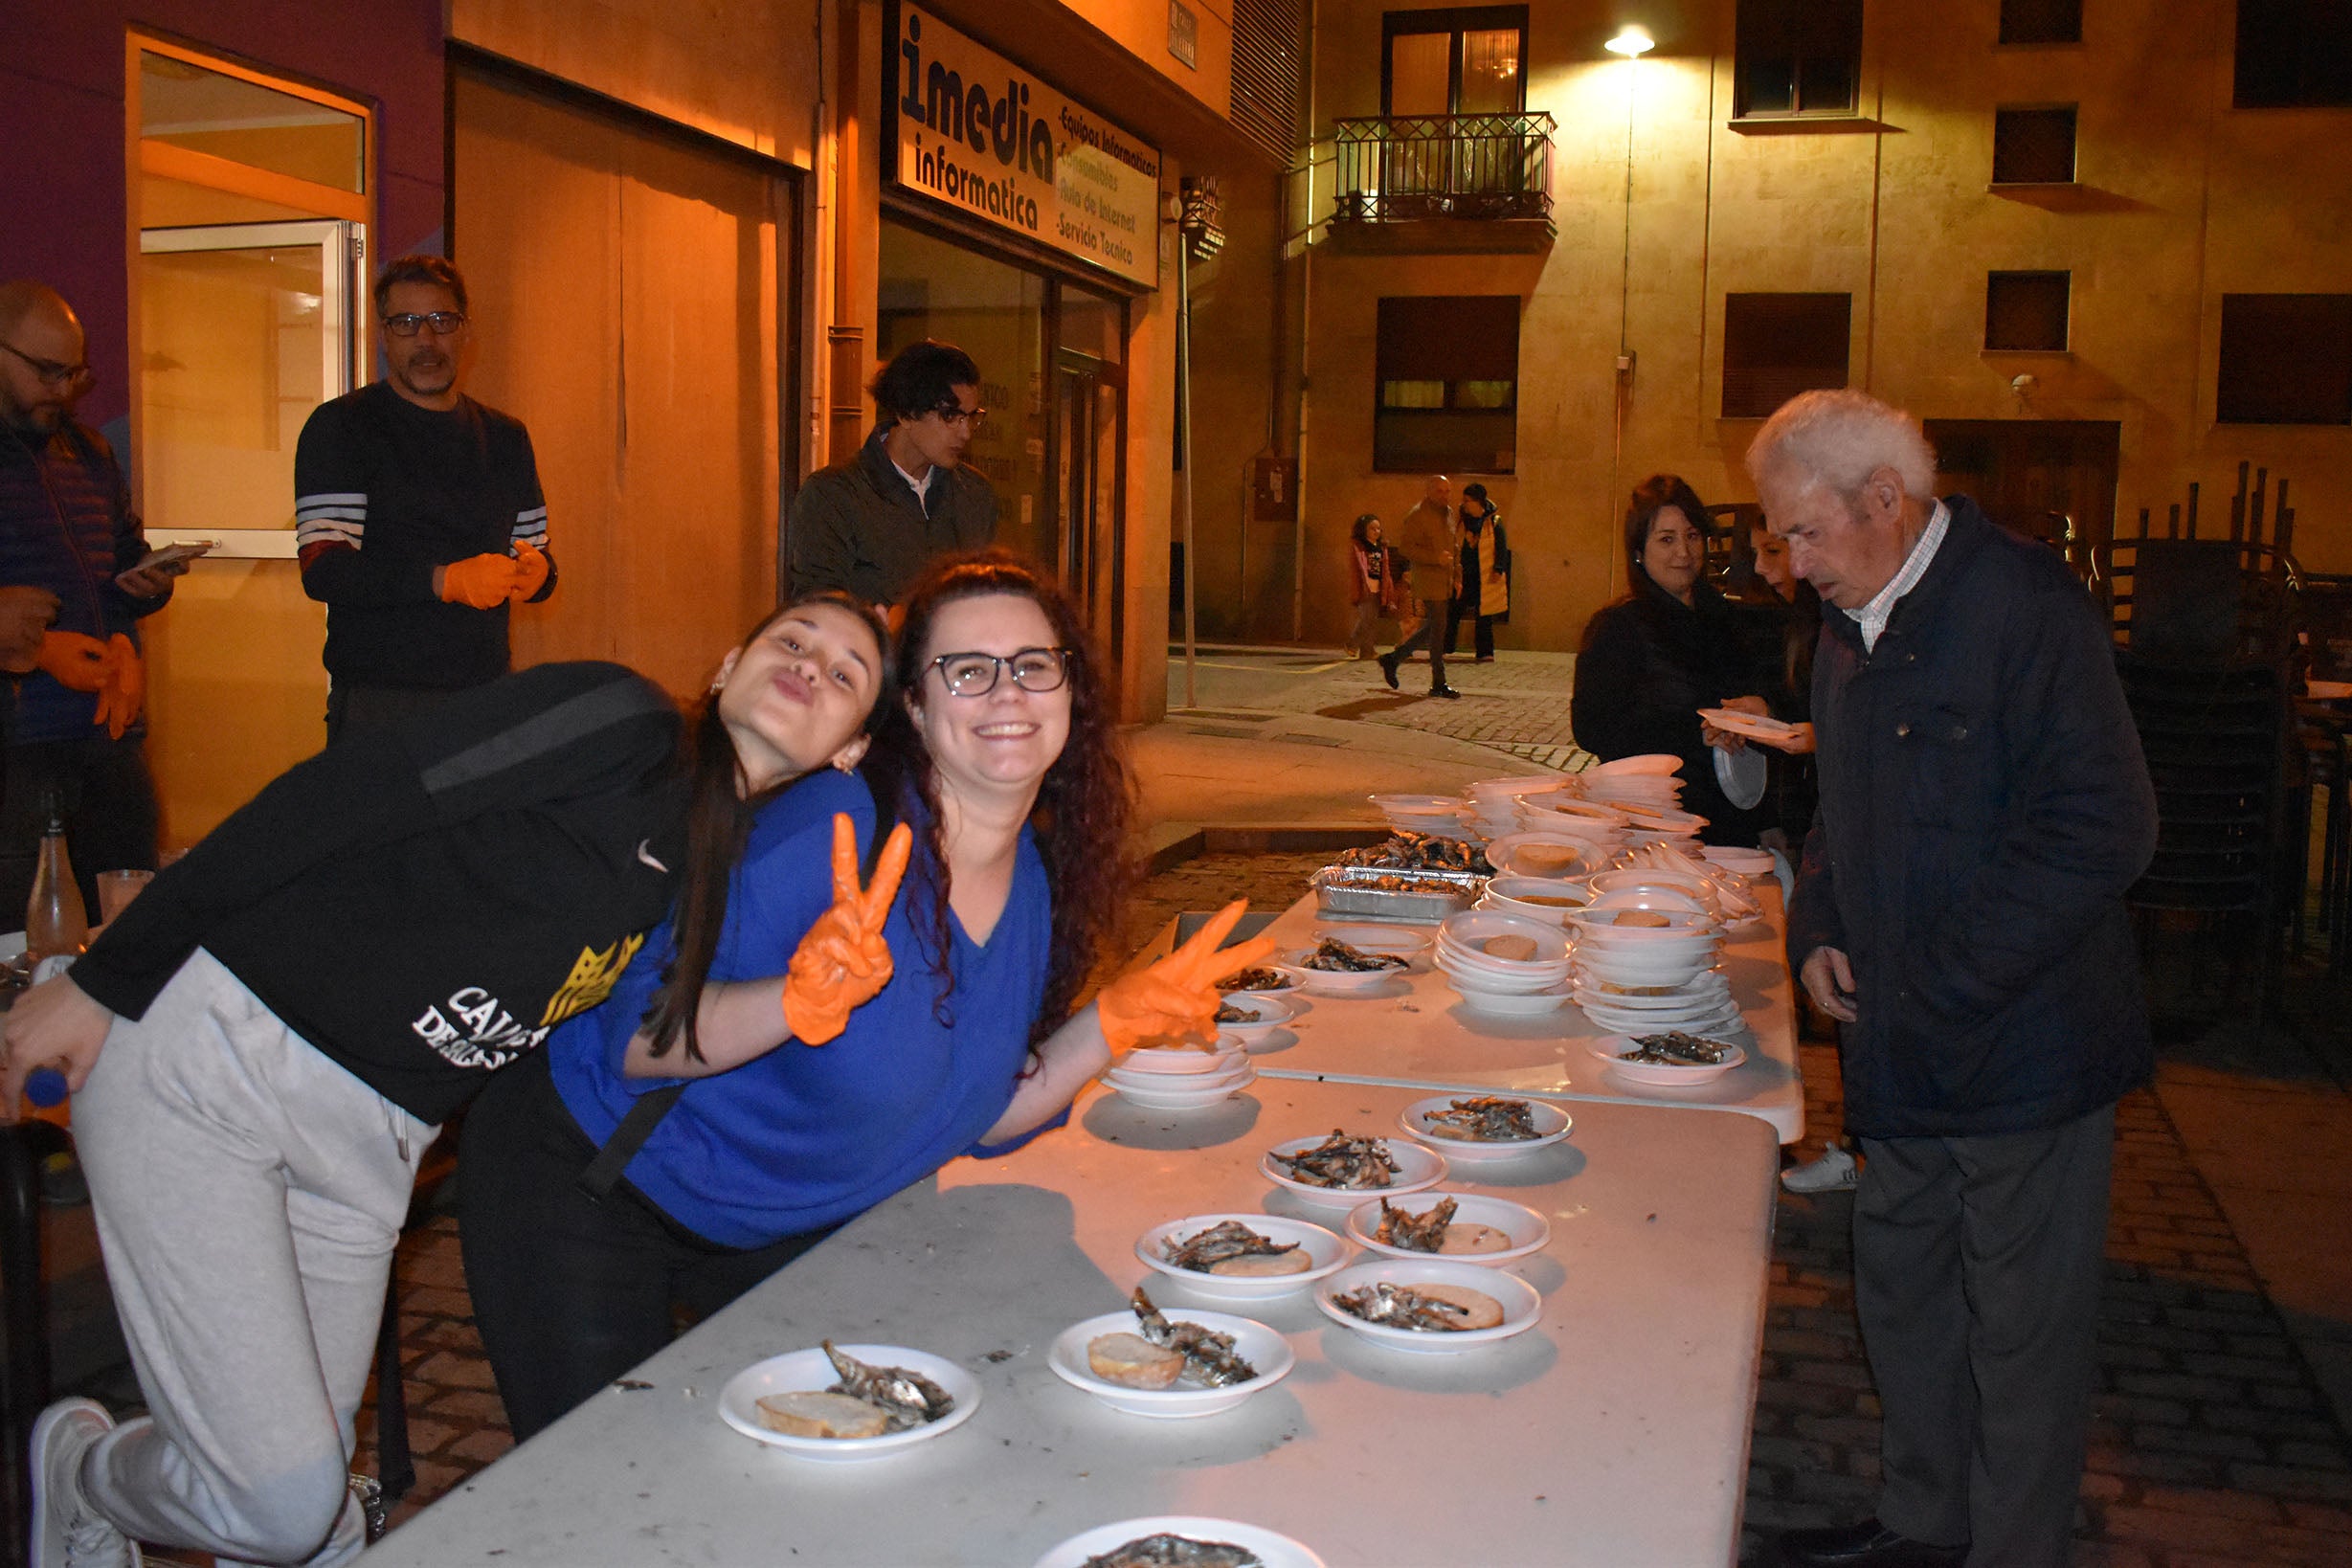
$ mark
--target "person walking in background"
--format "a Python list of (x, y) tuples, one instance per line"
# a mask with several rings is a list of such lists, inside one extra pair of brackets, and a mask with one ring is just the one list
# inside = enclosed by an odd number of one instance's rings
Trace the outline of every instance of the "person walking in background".
[(1473, 647), (1475, 662), (1490, 662), (1493, 657), (1493, 624), (1508, 616), (1510, 551), (1500, 516), (1490, 501), (1484, 483), (1473, 482), (1464, 487), (1458, 511), (1460, 524), (1460, 589), (1450, 604), (1444, 641), (1446, 654), (1456, 653), (1458, 629), (1466, 616), (1474, 620)]
[(96, 911), (99, 870), (154, 868), (159, 808), (144, 752), (144, 671), (136, 623), (165, 607), (185, 561), (152, 559), (122, 469), (102, 435), (75, 419), (75, 409), (94, 385), (83, 328), (66, 300), (43, 283), (20, 280), (0, 284), (0, 581), (9, 584), (19, 635), (43, 626), (19, 689), (6, 751), (6, 801), (0, 808), (0, 929), (15, 930), (24, 917), (48, 800), (62, 809), (85, 907)]
[(528, 434), (521, 422), (461, 392), (470, 326), (465, 282), (454, 265), (437, 257), (408, 255), (388, 264), (372, 290), (388, 377), (318, 407), (303, 427), (296, 456), (296, 534), (304, 592), (328, 607), (325, 662), (331, 680), (326, 721), (330, 743), (355, 728), (376, 728), (507, 673), (509, 604), (544, 600), (556, 585), (546, 506)]
[(2126, 892), (2154, 858), (2156, 799), (2100, 613), (2055, 554), (1994, 525), (1967, 497), (1934, 498), (1935, 456), (1915, 419), (1857, 391), (1802, 393), (1764, 423), (1745, 459), (1775, 533), (1789, 542), (1792, 568), (1827, 604), (1812, 679), (1821, 802), (1789, 916), (1788, 959), (1814, 1003), (1840, 1022), (1846, 1125), (1864, 1146), (1853, 1229), (1855, 1308), (1883, 1414), (1875, 1515), (1845, 1528), (1787, 1532), (1772, 1548), (1783, 1568), (2059, 1568), (2068, 1561), (2091, 1413), (2117, 1098), (2149, 1080), (2153, 1057)]
[(839, 589), (890, 611), (902, 603), (907, 589), (932, 558), (986, 547), (995, 540), (998, 501), (985, 479), (962, 460), (987, 414), (980, 401), (981, 371), (968, 353), (952, 345), (925, 338), (899, 350), (867, 389), (876, 403), (877, 424), (856, 456), (814, 473), (792, 501), (787, 530), (788, 578), (794, 594)]
[(1399, 664), (1412, 653), (1425, 646), (1431, 659), (1431, 697), (1453, 699), (1460, 695), (1445, 683), (1443, 641), (1450, 603), (1460, 589), (1460, 551), (1450, 505), (1452, 489), (1449, 477), (1440, 474), (1427, 479), (1422, 499), (1408, 510), (1400, 526), (1400, 549), (1411, 568), (1412, 591), (1422, 612), (1422, 624), (1378, 661), (1389, 688), (1399, 688)]
[(1355, 616), (1347, 646), (1352, 657), (1358, 660), (1377, 657), (1376, 621), (1395, 612), (1399, 589), (1391, 569), (1389, 548), (1383, 544), (1380, 519), (1374, 513), (1360, 515), (1352, 526), (1350, 551), (1350, 594)]

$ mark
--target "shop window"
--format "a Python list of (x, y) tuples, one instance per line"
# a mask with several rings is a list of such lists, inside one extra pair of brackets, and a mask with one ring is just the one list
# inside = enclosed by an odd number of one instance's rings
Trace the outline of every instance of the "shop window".
[(2237, 0), (2233, 105), (2239, 107), (2352, 106), (2352, 7), (2343, 0)]
[(1994, 272), (1988, 274), (1984, 348), (1991, 351), (2064, 351), (2068, 347), (2071, 274), (2063, 271)]
[(1726, 296), (1722, 416), (1729, 418), (1764, 418), (1800, 392), (1847, 386), (1849, 357), (1851, 295), (1844, 293), (1756, 293)]
[(1407, 117), (1520, 113), (1525, 103), (1524, 70), (1528, 11), (1523, 5), (1386, 12), (1383, 17), (1382, 115)]
[(1379, 472), (1512, 473), (1515, 461), (1520, 300), (1515, 296), (1381, 298), (1378, 309), (1374, 468)]
[(1738, 0), (1736, 21), (1735, 115), (1741, 118), (1854, 113), (1857, 101), (1862, 32), (1862, 0)]
[(2223, 423), (2298, 424), (2352, 424), (2352, 294), (2235, 294), (2223, 297), (2216, 418)]
[(2001, 0), (1999, 40), (2002, 44), (2062, 44), (2081, 42), (2082, 0)]
[(1996, 110), (1992, 180), (1993, 184), (2068, 184), (2075, 180), (2076, 108), (2072, 105), (2050, 107), (2006, 107)]

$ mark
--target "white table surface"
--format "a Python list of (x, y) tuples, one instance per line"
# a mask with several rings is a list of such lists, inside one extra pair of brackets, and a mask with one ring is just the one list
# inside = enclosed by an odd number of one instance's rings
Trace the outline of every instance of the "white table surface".
[[(1285, 998), (1303, 1009), (1299, 1019), (1250, 1046), (1260, 1075), (1397, 1085), (1436, 1090), (1500, 1091), (1579, 1101), (1611, 1101), (1743, 1112), (1768, 1121), (1782, 1143), (1798, 1142), (1804, 1131), (1803, 1084), (1798, 1064), (1792, 983), (1784, 956), (1785, 917), (1777, 882), (1758, 890), (1766, 908), (1762, 928), (1725, 944), (1722, 967), (1752, 1036), (1746, 1062), (1711, 1085), (1682, 1089), (1631, 1084), (1589, 1053), (1590, 1043), (1609, 1034), (1570, 1002), (1555, 1013), (1532, 1018), (1496, 1017), (1468, 1009), (1424, 953), (1410, 972), (1359, 997), (1294, 992)], [(1316, 927), (1364, 923), (1318, 914), (1311, 894), (1284, 912), (1267, 930), (1288, 951), (1312, 946)], [(1435, 936), (1435, 926), (1398, 926)]]
[[(1287, 1380), (1228, 1413), (1177, 1422), (1121, 1416), (1060, 1380), (1043, 1359), (1053, 1336), (1076, 1320), (1117, 1310), (1144, 1279), (1163, 1305), (1208, 1305), (1137, 1261), (1132, 1243), (1151, 1224), (1195, 1213), (1305, 1212), (1256, 1170), (1261, 1152), (1284, 1138), (1330, 1131), (1392, 1131), (1411, 1089), (1264, 1079), (1216, 1110), (1177, 1115), (1138, 1111), (1096, 1087), (1082, 1097), (1073, 1125), (998, 1161), (962, 1160), (878, 1207), (638, 1369), (649, 1389), (607, 1391), (404, 1526), (363, 1558), (367, 1568), (812, 1564), (1025, 1567), (1056, 1541), (1102, 1523), (1154, 1513), (1199, 1513), (1249, 1521), (1303, 1539), (1333, 1568), (1504, 1568), (1517, 1564), (1688, 1568), (1735, 1560), (1768, 1269), (1777, 1149), (1760, 1120), (1607, 1103), (1575, 1106), (1571, 1139), (1501, 1165), (1462, 1165), (1456, 1185), (1499, 1193), (1545, 1213), (1554, 1231), (1546, 1250), (1513, 1266), (1544, 1294), (1541, 1322), (1521, 1337), (1443, 1357), (1389, 1350), (1327, 1322), (1305, 1292), (1271, 1307), (1231, 1308), (1284, 1332), (1299, 1361)], [(984, 1394), (974, 1419), (934, 1442), (863, 1465), (817, 1465), (755, 1444), (720, 1422), (715, 1395), (736, 1370), (826, 1336), (929, 1349), (975, 1372)]]

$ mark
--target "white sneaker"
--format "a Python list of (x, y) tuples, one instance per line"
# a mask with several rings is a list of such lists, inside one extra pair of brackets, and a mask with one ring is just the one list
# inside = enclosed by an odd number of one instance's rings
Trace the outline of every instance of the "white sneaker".
[(33, 1487), (32, 1568), (140, 1568), (143, 1558), (138, 1545), (86, 1504), (78, 1481), (78, 1467), (92, 1445), (116, 1424), (103, 1406), (88, 1399), (74, 1398), (53, 1402), (37, 1419), (31, 1437), (31, 1476)]
[(1783, 1171), (1781, 1177), (1783, 1186), (1791, 1192), (1809, 1195), (1854, 1189), (1858, 1183), (1858, 1163), (1853, 1154), (1841, 1145), (1832, 1145), (1821, 1157)]

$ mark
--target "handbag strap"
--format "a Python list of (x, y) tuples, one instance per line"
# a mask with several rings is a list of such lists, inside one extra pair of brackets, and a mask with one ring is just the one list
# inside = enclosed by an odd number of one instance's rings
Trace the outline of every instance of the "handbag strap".
[(578, 1186), (594, 1199), (600, 1201), (610, 1195), (625, 1168), (684, 1091), (686, 1084), (674, 1084), (650, 1091), (638, 1097), (577, 1179)]

